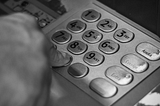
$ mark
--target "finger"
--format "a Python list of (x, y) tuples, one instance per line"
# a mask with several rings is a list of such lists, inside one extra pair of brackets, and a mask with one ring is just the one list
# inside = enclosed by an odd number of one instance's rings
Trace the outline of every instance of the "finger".
[(55, 49), (57, 48), (51, 47), (50, 52), (50, 63), (52, 67), (63, 67), (69, 65), (72, 61), (72, 56), (65, 52), (59, 51)]
[(17, 23), (15, 22), (19, 23), (26, 25), (29, 25), (31, 27), (38, 27), (38, 25), (36, 21), (35, 17), (32, 16), (28, 14), (24, 13), (16, 13), (6, 16), (2, 17), (3, 20), (9, 20), (15, 23)]

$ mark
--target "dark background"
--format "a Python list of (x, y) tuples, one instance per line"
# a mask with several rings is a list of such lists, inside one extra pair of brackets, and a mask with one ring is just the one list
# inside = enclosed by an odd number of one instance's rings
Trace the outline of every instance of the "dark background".
[[(115, 10), (123, 15), (127, 17), (133, 21), (139, 24), (152, 32), (156, 34), (160, 37), (160, 0), (99, 0), (99, 1)], [(4, 14), (6, 13), (1, 10), (0, 11), (0, 15)]]
[(152, 32), (156, 34), (160, 37), (160, 0), (98, 0), (101, 2), (104, 4), (105, 4), (118, 12), (127, 17), (133, 21), (139, 24)]

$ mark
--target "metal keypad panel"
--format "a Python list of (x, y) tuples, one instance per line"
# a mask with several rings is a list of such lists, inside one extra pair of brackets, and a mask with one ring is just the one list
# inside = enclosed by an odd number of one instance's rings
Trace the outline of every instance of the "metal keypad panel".
[(152, 38), (143, 33), (132, 26), (119, 19), (113, 15), (93, 4), (91, 4), (84, 8), (74, 15), (65, 21), (65, 22), (50, 33), (51, 37), (53, 43), (57, 45), (57, 49), (67, 51), (73, 58), (70, 64), (66, 70), (56, 71), (60, 74), (66, 78), (78, 87), (89, 95), (94, 98), (105, 106), (110, 106), (148, 76), (159, 66), (160, 62), (160, 43)]

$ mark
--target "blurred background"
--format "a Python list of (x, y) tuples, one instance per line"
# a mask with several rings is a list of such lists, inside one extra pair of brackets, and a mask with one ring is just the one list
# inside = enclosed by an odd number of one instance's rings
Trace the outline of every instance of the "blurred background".
[[(125, 16), (137, 23), (154, 33), (158, 35), (160, 38), (160, 0), (99, 0), (99, 1), (115, 10)], [(45, 5), (47, 5), (44, 3), (52, 1), (54, 3), (48, 3), (51, 4), (47, 7), (59, 8), (60, 12), (62, 14), (66, 12), (64, 7), (63, 6), (60, 2), (75, 1), (73, 0), (37, 0)], [(1, 10), (0, 11), (0, 15), (6, 14), (5, 13), (5, 12)], [(6, 1), (8, 0), (3, 0), (0, 2)], [(18, 1), (20, 0), (15, 0)], [(51, 5), (53, 4), (54, 6)], [(58, 7), (62, 7), (60, 8)]]
[(158, 35), (160, 38), (160, 0), (98, 0), (103, 3), (120, 13), (137, 23), (154, 33)]

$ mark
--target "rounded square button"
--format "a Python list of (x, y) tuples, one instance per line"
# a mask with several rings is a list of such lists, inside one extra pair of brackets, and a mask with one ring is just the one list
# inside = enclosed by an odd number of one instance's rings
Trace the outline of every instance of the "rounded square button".
[(83, 39), (87, 42), (93, 44), (98, 42), (102, 39), (102, 35), (99, 31), (95, 30), (87, 30), (82, 36)]
[(92, 9), (91, 9), (84, 11), (82, 14), (82, 19), (83, 19), (88, 22), (94, 22), (98, 20), (100, 18), (101, 14), (98, 12)]
[(118, 30), (114, 33), (114, 38), (120, 42), (125, 43), (130, 42), (132, 39), (133, 41), (134, 35), (135, 34), (127, 29), (123, 28)]
[(129, 84), (132, 80), (133, 78), (132, 74), (131, 74), (122, 68), (118, 66), (112, 66), (108, 68), (105, 73), (106, 76), (115, 82), (120, 85), (125, 85)]
[(81, 41), (77, 40), (75, 41), (74, 41), (68, 44), (68, 48), (67, 46), (68, 51), (69, 51), (74, 54), (78, 55), (84, 53), (87, 49), (87, 45)]
[(102, 78), (97, 78), (93, 80), (92, 80), (90, 84), (90, 88), (95, 92), (101, 96), (105, 98), (108, 98), (114, 96), (117, 92), (118, 91), (116, 86), (115, 86), (107, 81), (106, 79)]
[(128, 54), (124, 56), (123, 56), (121, 60), (121, 63), (128, 68), (134, 72), (139, 73), (146, 71), (149, 66), (148, 63), (139, 57), (133, 54)]
[(71, 35), (71, 34), (63, 30), (59, 31), (58, 31), (53, 34), (51, 38), (53, 41), (59, 44), (64, 44), (70, 41), (72, 36)]
[(104, 60), (104, 56), (101, 54), (95, 51), (91, 51), (87, 53), (86, 53), (83, 59), (84, 61), (85, 62), (90, 65), (92, 66), (96, 66), (101, 64)]
[(110, 19), (104, 19), (100, 21), (97, 25), (98, 29), (100, 29), (102, 31), (106, 32), (110, 32), (115, 30), (117, 26), (117, 23)]
[(83, 22), (79, 20), (74, 20), (70, 22), (67, 24), (67, 29), (72, 32), (75, 33), (79, 33), (85, 30), (86, 26), (87, 25)]
[(112, 40), (108, 39), (103, 41), (102, 41), (99, 46), (99, 50), (103, 52), (104, 53), (108, 54), (112, 54), (118, 51), (119, 49), (119, 44), (118, 44)]
[(76, 78), (81, 78), (87, 75), (89, 71), (89, 68), (83, 64), (81, 63), (75, 63), (71, 65), (68, 69), (68, 73), (72, 76)]
[(153, 44), (146, 42), (142, 42), (144, 43), (141, 43), (137, 46), (136, 51), (143, 56), (150, 60), (156, 60), (160, 59), (160, 49), (153, 45)]

